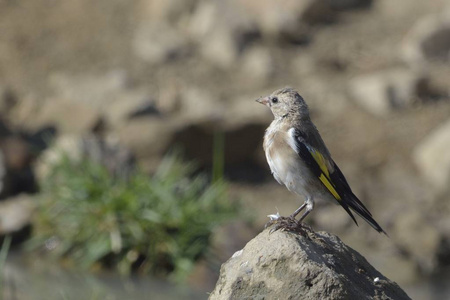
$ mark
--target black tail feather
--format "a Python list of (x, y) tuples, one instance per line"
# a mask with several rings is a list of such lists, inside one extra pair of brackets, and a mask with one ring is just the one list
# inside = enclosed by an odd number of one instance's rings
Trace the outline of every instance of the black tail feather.
[(349, 200), (345, 201), (348, 206), (362, 218), (372, 227), (377, 231), (380, 233), (384, 233), (386, 236), (387, 234), (381, 227), (373, 218), (371, 214), (368, 210), (359, 200), (355, 195), (352, 195), (350, 202)]

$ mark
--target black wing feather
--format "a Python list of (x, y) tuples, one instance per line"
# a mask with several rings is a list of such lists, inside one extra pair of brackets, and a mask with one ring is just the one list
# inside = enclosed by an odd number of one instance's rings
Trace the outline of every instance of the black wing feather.
[[(331, 183), (341, 198), (340, 200), (335, 200), (346, 210), (357, 226), (358, 224), (349, 207), (354, 211), (376, 230), (380, 232), (386, 233), (376, 221), (372, 217), (372, 215), (362, 202), (357, 197), (352, 191), (345, 177), (335, 162), (333, 160), (334, 171), (328, 175)], [(297, 152), (302, 159), (306, 164), (314, 175), (319, 178), (323, 173), (320, 167), (312, 155), (305, 143), (304, 137), (296, 129), (295, 133), (295, 137)]]
[[(300, 136), (296, 136), (296, 140), (297, 152), (302, 159), (317, 178), (319, 178), (323, 173), (320, 167), (303, 141), (303, 138)], [(337, 192), (341, 197), (341, 200), (336, 200), (346, 211), (354, 221), (357, 226), (358, 224), (354, 216), (350, 210), (346, 202), (344, 197), (341, 196), (341, 192), (338, 187), (335, 186), (331, 179), (331, 183), (335, 188)]]

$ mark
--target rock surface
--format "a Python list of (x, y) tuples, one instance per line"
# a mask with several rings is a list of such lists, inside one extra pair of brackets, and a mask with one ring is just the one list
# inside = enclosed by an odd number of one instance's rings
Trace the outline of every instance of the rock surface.
[(337, 237), (325, 232), (313, 232), (305, 229), (301, 234), (279, 231), (272, 233), (268, 228), (247, 244), (243, 250), (237, 252), (222, 266), (220, 278), (209, 299), (410, 299), (404, 291), (394, 282), (385, 277), (367, 262), (359, 253), (347, 246)]

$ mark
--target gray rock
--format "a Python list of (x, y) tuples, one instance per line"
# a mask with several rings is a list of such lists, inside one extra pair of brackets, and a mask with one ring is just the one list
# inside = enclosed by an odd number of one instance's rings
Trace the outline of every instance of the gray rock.
[(277, 2), (267, 1), (263, 2), (255, 0), (235, 0), (236, 4), (240, 10), (244, 10), (250, 18), (254, 19), (259, 29), (264, 35), (275, 36), (286, 33), (291, 33), (301, 31), (303, 25), (310, 25), (330, 21), (334, 19), (335, 15), (326, 1), (303, 0), (301, 1), (290, 0), (284, 1), (282, 6)]
[(123, 94), (127, 92), (131, 81), (126, 71), (119, 69), (115, 69), (98, 74), (91, 73), (85, 74), (74, 74), (66, 72), (56, 72), (51, 74), (49, 80), (50, 85), (54, 98), (63, 99), (67, 101), (80, 102), (95, 108), (104, 109), (108, 108), (110, 104), (119, 98), (123, 98)]
[(168, 0), (164, 1), (156, 0), (143, 0), (139, 2), (137, 14), (141, 20), (150, 20), (158, 22), (168, 22), (174, 25), (178, 25), (178, 23), (184, 23), (186, 15), (189, 15), (189, 12), (193, 10), (195, 6), (199, 1), (197, 0)]
[[(280, 5), (276, 2), (269, 1), (243, 0), (234, 0), (232, 1), (204, 1), (199, 3), (189, 19), (187, 31), (199, 45), (199, 52), (205, 59), (221, 68), (228, 68), (240, 62), (240, 58), (247, 46), (260, 39), (282, 41), (297, 44), (308, 42), (311, 34), (310, 26), (318, 23), (329, 22), (335, 18), (335, 14), (326, 1), (313, 1), (309, 0), (301, 1), (289, 0)], [(267, 61), (267, 55), (263, 54), (263, 61)], [(260, 59), (261, 55), (257, 54), (256, 60)]]
[(188, 44), (188, 40), (182, 33), (168, 25), (162, 23), (148, 22), (143, 22), (138, 28), (135, 33), (133, 44), (133, 49), (136, 56), (145, 61), (152, 64), (161, 64), (177, 57), (180, 57), (187, 54), (189, 50)]
[(17, 126), (24, 130), (31, 132), (35, 132), (47, 128), (52, 127), (61, 133), (80, 134), (92, 132), (102, 121), (101, 114), (96, 110), (86, 103), (68, 100), (65, 98), (53, 98), (43, 102), (37, 100), (32, 98), (24, 98), (18, 102), (11, 114), (11, 122), (13, 126)]
[(228, 68), (236, 63), (239, 56), (239, 48), (237, 40), (235, 35), (230, 28), (223, 27), (218, 29), (205, 40), (201, 45), (200, 52), (203, 57), (208, 61), (213, 64), (221, 68)]
[(418, 20), (411, 30), (406, 36), (402, 45), (402, 56), (414, 67), (420, 67), (430, 61), (435, 61), (448, 62), (450, 59), (450, 9), (447, 10), (438, 14), (430, 15)]
[(22, 194), (9, 199), (0, 202), (0, 236), (11, 234), (19, 233), (21, 231), (31, 223), (31, 219), (35, 208), (32, 197), (24, 194)]
[(275, 67), (275, 62), (273, 58), (268, 49), (261, 47), (253, 47), (247, 50), (246, 50), (242, 57), (243, 62), (241, 68), (242, 66), (242, 74), (243, 80), (249, 81), (252, 83), (258, 83), (262, 85), (266, 84), (269, 79), (274, 75)]
[(370, 112), (376, 115), (383, 116), (395, 110), (402, 109), (411, 105), (418, 97), (419, 87), (423, 83), (424, 77), (409, 70), (400, 68), (382, 71), (357, 77), (351, 80), (349, 86), (349, 92), (354, 101)]
[(270, 234), (268, 228), (246, 245), (244, 249), (235, 253), (222, 267), (219, 281), (209, 299), (410, 299), (398, 285), (384, 276), (371, 266), (359, 253), (347, 246), (337, 237), (325, 232), (313, 232), (308, 230), (301, 234), (297, 234), (279, 231)]
[[(134, 87), (128, 74), (120, 70), (114, 70), (98, 76), (91, 74), (81, 76), (62, 73), (56, 73), (51, 76), (51, 84), (56, 99), (53, 101), (47, 101), (44, 105), (44, 113), (48, 110), (52, 111), (58, 109), (58, 106), (62, 106), (61, 109), (65, 108), (68, 112), (60, 114), (62, 117), (61, 124), (59, 129), (63, 132), (76, 133), (85, 133), (99, 122), (104, 119), (112, 130), (122, 126), (131, 118), (138, 115), (143, 115), (146, 111), (150, 114), (158, 114), (149, 91), (144, 87)], [(71, 115), (67, 116), (67, 113), (73, 110), (85, 110), (76, 115), (79, 121), (76, 123), (71, 121)], [(68, 124), (63, 123), (64, 119), (67, 119)]]
[(440, 192), (447, 191), (449, 187), (450, 177), (450, 119), (430, 133), (414, 150), (413, 155), (413, 159), (420, 172), (427, 182)]
[(185, 34), (189, 34), (198, 45), (198, 52), (204, 59), (218, 67), (225, 69), (229, 68), (236, 64), (248, 39), (256, 30), (252, 17), (247, 17), (237, 4), (232, 1), (204, 1), (199, 2), (190, 19)]
[(188, 279), (189, 285), (207, 291), (213, 289), (218, 279), (220, 265), (216, 262), (222, 262), (227, 260), (235, 252), (245, 246), (248, 241), (257, 234), (257, 231), (246, 222), (242, 221), (235, 221), (221, 225), (213, 231), (211, 238), (211, 243), (208, 258), (195, 263), (194, 269)]

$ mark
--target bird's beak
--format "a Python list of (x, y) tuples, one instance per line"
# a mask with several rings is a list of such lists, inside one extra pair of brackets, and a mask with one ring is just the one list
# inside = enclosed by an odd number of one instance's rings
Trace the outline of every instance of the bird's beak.
[(269, 101), (269, 97), (261, 97), (255, 100), (255, 101), (261, 104), (268, 106), (270, 102)]

